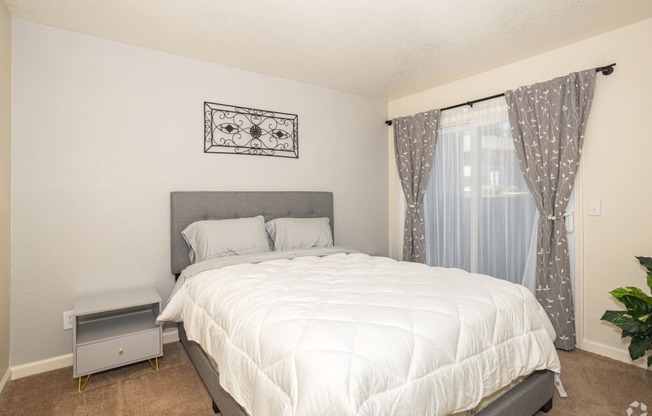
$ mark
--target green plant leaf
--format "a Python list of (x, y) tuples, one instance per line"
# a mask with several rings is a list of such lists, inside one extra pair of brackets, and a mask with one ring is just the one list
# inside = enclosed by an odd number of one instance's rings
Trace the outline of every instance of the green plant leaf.
[(636, 258), (642, 266), (646, 268), (648, 272), (648, 273), (652, 273), (652, 258), (648, 257), (636, 256)]
[(632, 296), (648, 304), (652, 305), (652, 297), (647, 295), (640, 289), (636, 287), (627, 286), (625, 287), (621, 287), (613, 290), (609, 293), (620, 302), (625, 303), (623, 300), (623, 297), (628, 296)]
[(619, 311), (607, 310), (600, 319), (603, 320), (613, 323), (617, 321), (623, 320), (628, 319), (626, 318), (632, 319), (631, 315), (630, 314), (629, 316), (627, 311)]
[(627, 311), (613, 311), (607, 310), (600, 319), (611, 323), (623, 330), (623, 336), (632, 336), (649, 331), (652, 327), (651, 325), (640, 321), (634, 317)]
[(626, 330), (622, 330), (621, 338), (639, 336), (647, 337), (651, 337), (652, 339), (652, 329), (648, 329), (648, 330), (632, 332), (630, 332)]
[(631, 295), (624, 295), (621, 300), (626, 307), (628, 311), (631, 315), (644, 322), (646, 320), (640, 318), (651, 313), (652, 313), (652, 303), (649, 303)]
[(652, 349), (652, 345), (650, 345), (650, 338), (639, 337), (637, 336), (632, 338), (629, 348), (630, 357), (635, 360), (645, 355), (646, 350)]
[(648, 257), (636, 256), (636, 258), (642, 266), (646, 268), (647, 272), (648, 272), (646, 277), (647, 283), (647, 284), (652, 294), (652, 258)]

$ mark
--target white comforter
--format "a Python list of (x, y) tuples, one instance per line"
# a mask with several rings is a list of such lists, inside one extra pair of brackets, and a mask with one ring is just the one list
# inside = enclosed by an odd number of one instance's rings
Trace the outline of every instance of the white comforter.
[(436, 268), (357, 253), (310, 256), (233, 265), (184, 277), (186, 281), (174, 293), (158, 320), (176, 321), (183, 320), (189, 339), (196, 341), (213, 357), (219, 368), (221, 385), (253, 416), (445, 415), (474, 408), (480, 400), (519, 377), (541, 369), (560, 370), (558, 357), (553, 345), (554, 331), (545, 313), (531, 293), (521, 286), (486, 276), (455, 269)]

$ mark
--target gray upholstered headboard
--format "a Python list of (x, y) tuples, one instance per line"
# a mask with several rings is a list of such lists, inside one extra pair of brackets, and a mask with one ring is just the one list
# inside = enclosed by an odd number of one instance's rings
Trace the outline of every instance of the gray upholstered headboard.
[(190, 264), (188, 253), (188, 247), (180, 232), (193, 222), (210, 219), (225, 219), (263, 215), (266, 221), (282, 217), (328, 217), (334, 237), (333, 192), (282, 192), (171, 192), (171, 266), (172, 274), (177, 274)]

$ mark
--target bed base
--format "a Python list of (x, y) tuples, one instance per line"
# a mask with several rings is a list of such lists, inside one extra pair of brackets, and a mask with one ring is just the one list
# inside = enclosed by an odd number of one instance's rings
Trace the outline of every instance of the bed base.
[[(552, 409), (553, 402), (554, 376), (552, 372), (546, 370), (537, 372), (513, 388), (481, 411), (475, 416), (531, 416), (540, 411), (547, 413)], [(214, 412), (219, 413), (223, 416), (249, 416), (228, 392), (219, 385), (219, 375), (212, 363), (198, 344), (187, 339), (183, 324), (179, 324), (179, 338), (205, 385), (213, 401), (212, 406)]]
[(216, 413), (220, 412), (222, 416), (249, 416), (235, 400), (235, 399), (220, 386), (218, 373), (208, 357), (197, 343), (188, 340), (182, 323), (178, 327), (180, 340), (183, 345), (208, 391), (213, 401), (213, 411)]

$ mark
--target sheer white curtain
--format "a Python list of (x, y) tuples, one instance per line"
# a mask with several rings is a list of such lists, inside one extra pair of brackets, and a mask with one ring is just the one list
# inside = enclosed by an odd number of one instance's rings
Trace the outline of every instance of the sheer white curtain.
[(534, 200), (523, 178), (516, 156), (511, 134), (505, 99), (503, 97), (475, 104), (472, 108), (467, 106), (443, 112), (431, 174), (424, 200), (424, 211), (426, 238), (426, 263), (433, 266), (461, 268), (473, 272), (486, 274), (534, 288), (534, 267), (526, 268), (529, 254), (534, 261), (536, 257), (536, 238), (533, 234), (537, 213)]

